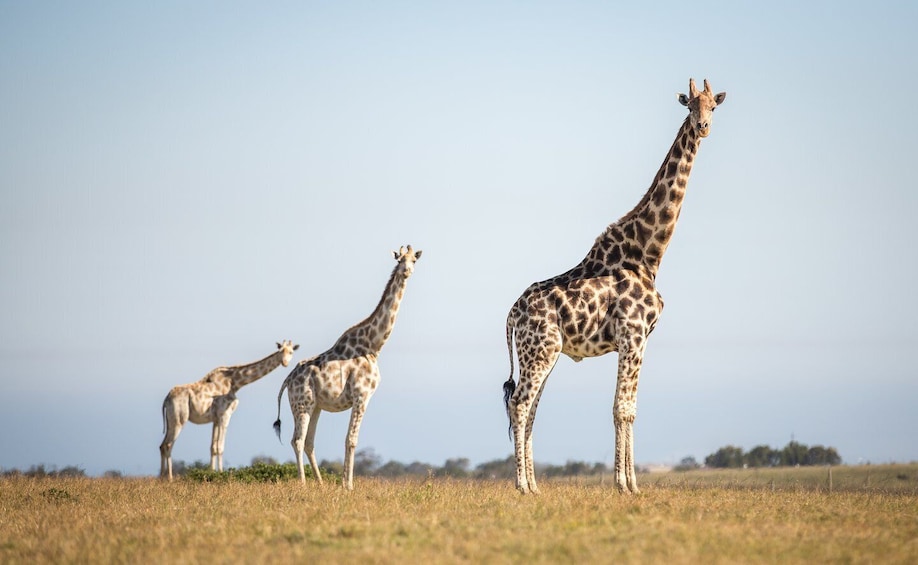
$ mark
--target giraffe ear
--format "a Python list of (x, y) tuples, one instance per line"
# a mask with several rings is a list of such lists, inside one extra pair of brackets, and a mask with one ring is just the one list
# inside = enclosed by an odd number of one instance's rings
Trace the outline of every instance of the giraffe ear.
[(419, 250), (413, 254), (416, 261), (418, 259), (421, 257), (422, 251), (423, 250)]
[(724, 101), (726, 96), (726, 92), (722, 92), (715, 95), (714, 99), (717, 105), (720, 105)]
[(299, 346), (299, 344), (297, 344), (293, 346), (293, 351), (294, 351), (298, 350)]
[(398, 260), (399, 255), (397, 251), (392, 251), (392, 252), (394, 259)]
[(279, 349), (283, 348), (282, 347), (281, 343), (277, 342), (276, 341), (277, 348)]
[(689, 97), (686, 94), (682, 93), (678, 93), (677, 96), (677, 101), (684, 106), (688, 106), (689, 101)]

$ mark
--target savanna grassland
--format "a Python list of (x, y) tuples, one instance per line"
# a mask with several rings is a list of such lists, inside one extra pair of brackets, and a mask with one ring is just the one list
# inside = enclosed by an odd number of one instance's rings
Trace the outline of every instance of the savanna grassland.
[(715, 563), (918, 563), (918, 466), (834, 467), (831, 491), (826, 469), (672, 473), (640, 476), (642, 495), (621, 497), (607, 481), (543, 480), (541, 496), (520, 496), (509, 482), (442, 479), (385, 480), (357, 477), (355, 492), (346, 493), (336, 484), (201, 482), (185, 479), (169, 483), (150, 478), (122, 479), (6, 477), (0, 480), (0, 563), (218, 562), (265, 563), (315, 562), (436, 563), (586, 562)]

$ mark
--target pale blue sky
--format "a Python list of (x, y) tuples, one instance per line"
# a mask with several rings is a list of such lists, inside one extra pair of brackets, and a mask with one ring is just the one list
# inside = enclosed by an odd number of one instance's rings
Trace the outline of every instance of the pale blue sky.
[[(580, 261), (603, 228), (632, 208), (647, 189), (686, 112), (675, 99), (693, 76), (728, 94), (699, 153), (683, 213), (657, 281), (667, 307), (650, 343), (639, 389), (635, 452), (638, 463), (673, 463), (690, 454), (699, 459), (725, 445), (782, 447), (791, 439), (836, 447), (847, 463), (918, 460), (916, 245), (917, 188), (905, 169), (915, 158), (918, 5), (913, 2), (782, 2), (758, 3), (465, 2), (137, 3), (3, 2), (0, 14), (0, 468), (78, 465), (94, 475), (113, 468), (132, 475), (158, 473), (162, 399), (172, 386), (197, 380), (215, 366), (255, 361), (285, 338), (301, 344), (296, 360), (324, 351), (348, 327), (372, 312), (394, 263), (389, 252), (408, 242), (425, 252), (408, 287), (395, 332), (379, 358), (383, 381), (369, 408), (359, 442), (385, 459), (442, 464), (446, 458), (469, 457), (472, 465), (511, 454), (500, 386), (509, 372), (504, 335), (505, 313), (528, 284), (556, 275)], [(534, 429), (536, 461), (612, 461), (615, 359), (612, 355), (575, 364), (565, 357), (550, 377)], [(277, 391), (287, 371), (281, 369), (244, 389), (228, 432), (225, 461), (233, 467), (261, 454), (289, 461), (291, 420), (285, 396), (283, 444), (273, 435)], [(316, 438), (319, 459), (341, 459), (348, 416), (324, 414)], [(208, 459), (210, 426), (187, 426), (173, 455), (187, 461)]]

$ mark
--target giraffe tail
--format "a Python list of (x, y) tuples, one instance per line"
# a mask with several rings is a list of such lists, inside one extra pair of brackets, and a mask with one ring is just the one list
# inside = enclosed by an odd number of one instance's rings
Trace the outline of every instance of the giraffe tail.
[(165, 434), (167, 430), (166, 408), (169, 401), (170, 396), (168, 394), (164, 399), (161, 410), (162, 414), (163, 422), (163, 433)]
[(281, 439), (281, 421), (279, 417), (278, 418), (275, 422), (274, 421), (273, 427), (280, 443), (283, 443)]
[(278, 403), (278, 413), (277, 420), (274, 422), (273, 427), (278, 438), (279, 442), (283, 443), (281, 439), (281, 421), (280, 417), (281, 407), (281, 401), (283, 394), (287, 387), (289, 382), (289, 376), (285, 380), (279, 392), (277, 401)]
[(512, 440), (512, 419), (510, 416), (510, 411), (509, 402), (516, 388), (516, 384), (514, 380), (514, 358), (513, 351), (514, 329), (508, 317), (506, 328), (506, 335), (510, 364), (510, 374), (508, 380), (503, 383), (504, 400), (505, 408), (508, 418), (510, 422), (508, 426), (508, 437)]

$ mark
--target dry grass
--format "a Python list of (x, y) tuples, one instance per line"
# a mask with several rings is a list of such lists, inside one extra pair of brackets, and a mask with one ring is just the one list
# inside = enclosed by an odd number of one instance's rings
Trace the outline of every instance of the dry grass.
[[(664, 562), (687, 563), (827, 562), (918, 563), (918, 494), (875, 487), (835, 491), (779, 485), (772, 488), (770, 478), (758, 485), (691, 483), (691, 474), (644, 477), (642, 496), (623, 497), (607, 484), (561, 481), (543, 483), (540, 497), (520, 497), (509, 483), (450, 480), (385, 481), (358, 477), (355, 492), (345, 493), (336, 485), (205, 483), (178, 481), (171, 484), (152, 479), (44, 479), (12, 478), (0, 480), (0, 563), (211, 562), (280, 563), (309, 561), (402, 563), (407, 562)], [(915, 466), (906, 471), (918, 480)]]
[(826, 492), (861, 491), (896, 493), (918, 495), (918, 464), (889, 464), (891, 465), (869, 466), (803, 467), (795, 468), (786, 467), (751, 469), (717, 469), (643, 475), (639, 479), (639, 485), (653, 484), (659, 486), (696, 488), (707, 487), (828, 491)]

